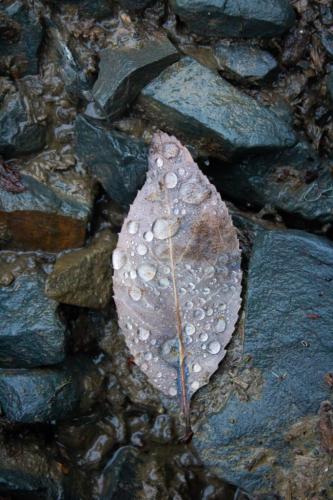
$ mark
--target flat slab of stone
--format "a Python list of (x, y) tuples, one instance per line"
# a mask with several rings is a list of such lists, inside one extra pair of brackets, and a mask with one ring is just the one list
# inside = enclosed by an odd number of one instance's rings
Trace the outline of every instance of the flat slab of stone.
[(225, 362), (232, 382), (230, 392), (225, 394), (224, 365), (213, 380), (202, 392), (192, 410), (199, 412), (199, 420), (194, 433), (193, 444), (204, 466), (220, 477), (254, 494), (276, 494), (284, 498), (314, 498), (325, 488), (327, 497), (332, 496), (332, 464), (324, 434), (320, 431), (326, 423), (322, 403), (332, 398), (331, 388), (325, 381), (325, 375), (332, 370), (333, 340), (333, 244), (328, 240), (300, 231), (265, 231), (258, 234), (250, 263), (245, 315), (245, 330), (238, 340), (243, 343), (237, 356)]
[(12, 282), (6, 286), (0, 284), (0, 366), (21, 367), (26, 367), (56, 364), (64, 360), (65, 352), (65, 336), (66, 330), (65, 325), (61, 322), (57, 312), (57, 303), (46, 296), (44, 290), (46, 277), (45, 273), (40, 272), (28, 271), (16, 277), (9, 270), (12, 264), (7, 264), (0, 259), (0, 269), (4, 272), (0, 274), (2, 278), (6, 275), (11, 277)]
[(269, 52), (253, 47), (243, 43), (231, 44), (227, 42), (221, 42), (214, 47), (214, 55), (219, 69), (222, 70), (222, 74), (238, 80), (242, 80), (244, 79), (250, 82), (255, 82), (267, 78), (277, 67), (277, 61)]
[(139, 99), (139, 104), (149, 119), (161, 129), (166, 129), (175, 134), (194, 141), (209, 153), (217, 154), (223, 157), (250, 152), (271, 151), (292, 147), (296, 140), (295, 135), (292, 129), (272, 112), (258, 103), (252, 98), (246, 95), (225, 80), (216, 72), (200, 64), (190, 57), (186, 57), (168, 68), (157, 78), (143, 89)]
[[(47, 160), (37, 157), (20, 170), (21, 180), (24, 190), (18, 193), (10, 192), (0, 187), (0, 249), (43, 250), (53, 252), (57, 252), (65, 249), (83, 246), (86, 234), (86, 227), (91, 215), (95, 192), (95, 185), (90, 177), (71, 171), (66, 172), (58, 171), (48, 171)], [(39, 169), (45, 164), (44, 170)]]
[(99, 309), (105, 307), (111, 299), (112, 295), (112, 270), (111, 261), (112, 253), (116, 245), (117, 237), (109, 231), (104, 231), (95, 238), (89, 246), (63, 255), (58, 258), (52, 272), (48, 277), (45, 289), (47, 296), (61, 303), (69, 304), (84, 307), (95, 308)]
[(224, 168), (214, 170), (214, 182), (224, 195), (235, 201), (245, 205), (249, 202), (256, 207), (261, 208), (267, 205), (280, 212), (294, 218), (301, 219), (317, 223), (324, 224), (333, 222), (333, 178), (330, 163), (321, 163), (318, 156), (306, 142), (300, 142), (294, 147), (280, 153), (245, 159), (238, 163), (229, 165)]
[(113, 119), (120, 116), (137, 96), (144, 86), (156, 77), (160, 72), (179, 58), (177, 50), (168, 39), (146, 41), (141, 48), (108, 48), (103, 50), (100, 55), (99, 73), (98, 78), (94, 85), (92, 92), (98, 106), (109, 119)]
[(202, 36), (225, 37), (270, 37), (280, 35), (286, 31), (293, 24), (295, 17), (292, 7), (288, 0), (175, 0), (171, 0), (171, 5), (173, 10), (180, 18), (188, 26), (189, 30)]
[(68, 417), (74, 410), (78, 402), (77, 388), (70, 371), (63, 369), (36, 368), (31, 370), (23, 369), (0, 369), (0, 406), (2, 410), (2, 415), (11, 422), (24, 423), (47, 422)]
[(87, 121), (83, 116), (79, 115), (76, 120), (75, 128), (76, 136), (76, 151), (78, 156), (87, 167), (92, 175), (96, 177), (110, 197), (122, 206), (127, 208), (134, 199), (138, 190), (144, 183), (148, 166), (148, 148), (143, 141), (132, 138), (122, 133), (104, 128), (96, 126)]

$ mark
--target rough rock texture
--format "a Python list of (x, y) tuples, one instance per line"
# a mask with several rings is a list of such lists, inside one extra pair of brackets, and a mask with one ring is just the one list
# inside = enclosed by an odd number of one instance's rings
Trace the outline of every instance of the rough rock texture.
[[(277, 493), (283, 498), (311, 498), (324, 488), (328, 497), (333, 494), (331, 481), (332, 465), (329, 455), (325, 449), (329, 443), (323, 437), (322, 429), (328, 424), (318, 413), (322, 402), (331, 398), (330, 385), (324, 381), (332, 367), (332, 351), (333, 305), (331, 300), (333, 288), (333, 244), (324, 239), (301, 231), (266, 231), (258, 235), (250, 263), (248, 288), (246, 304), (244, 336), (238, 339), (245, 343), (231, 363), (232, 387), (230, 394), (224, 394), (221, 374), (202, 393), (198, 408), (201, 416), (193, 439), (193, 443), (204, 465), (220, 477), (254, 493)], [(238, 372), (235, 367), (238, 361)]]
[(294, 12), (288, 0), (175, 0), (171, 0), (171, 5), (174, 11), (187, 26), (192, 31), (202, 36), (231, 37), (269, 37), (279, 35), (286, 31), (294, 22)]
[(44, 422), (58, 419), (62, 419), (71, 414), (77, 405), (79, 396), (77, 390), (76, 384), (69, 370), (44, 368), (31, 370), (19, 369), (0, 369), (0, 405), (4, 417), (10, 421), (23, 423)]
[(84, 245), (87, 223), (90, 218), (95, 192), (94, 183), (87, 177), (72, 171), (64, 172), (58, 171), (56, 167), (62, 168), (61, 158), (55, 162), (55, 168), (48, 170), (46, 159), (37, 157), (29, 163), (21, 171), (21, 183), (25, 190), (16, 194), (0, 188), (0, 248), (5, 249), (44, 250), (54, 252)]
[(191, 58), (187, 57), (168, 68), (142, 91), (139, 102), (147, 116), (160, 128), (166, 128), (170, 131), (195, 141), (209, 152), (223, 156), (227, 156), (249, 152), (267, 151), (286, 148), (292, 146), (296, 140), (292, 129), (272, 112), (258, 103), (252, 98), (242, 93), (212, 70), (200, 64)]
[(321, 164), (319, 158), (306, 142), (300, 142), (293, 148), (277, 154), (245, 159), (241, 162), (214, 171), (216, 185), (221, 188), (223, 194), (235, 201), (245, 204), (250, 203), (260, 208), (266, 205), (283, 213), (288, 214), (292, 217), (320, 223), (328, 223), (333, 221), (333, 200), (332, 187), (333, 177), (329, 162)]
[(0, 81), (0, 89), (4, 92), (0, 97), (0, 154), (6, 157), (39, 151), (45, 145), (46, 135), (46, 126), (45, 122), (38, 122), (31, 116), (24, 100), (20, 93), (11, 91), (7, 92), (2, 81)]
[(126, 10), (133, 11), (141, 10), (152, 5), (157, 2), (155, 1), (157, 0), (118, 0), (118, 4), (123, 8)]
[(227, 42), (221, 42), (215, 46), (214, 53), (219, 69), (222, 70), (222, 75), (226, 75), (237, 80), (247, 79), (247, 81), (254, 82), (268, 77), (277, 67), (277, 61), (269, 52), (253, 47), (247, 45), (243, 43), (231, 44)]
[(134, 199), (138, 190), (144, 182), (146, 173), (148, 166), (148, 147), (140, 140), (132, 139), (124, 134), (95, 126), (79, 115), (76, 120), (76, 152), (85, 165), (89, 168), (90, 172), (99, 180), (105, 190), (112, 199), (123, 206), (128, 206)]
[(93, 88), (93, 95), (98, 106), (108, 118), (113, 119), (122, 114), (140, 92), (143, 87), (157, 76), (160, 72), (179, 58), (177, 50), (168, 39), (146, 41), (141, 48), (121, 48), (117, 49), (111, 48), (107, 48), (101, 52), (101, 58), (99, 66), (99, 73), (98, 78)]
[(42, 25), (34, 9), (28, 6), (27, 3), (20, 0), (15, 1), (2, 2), (0, 6), (0, 16), (7, 28), (4, 31), (3, 36), (0, 36), (0, 75), (9, 75), (22, 76), (28, 74), (36, 74), (38, 71), (38, 52), (43, 36), (43, 30)]
[(20, 435), (20, 439), (15, 439), (16, 436), (6, 437), (0, 435), (0, 495), (7, 499), (9, 494), (11, 498), (24, 498), (28, 499), (33, 498), (63, 498), (63, 490), (62, 485), (63, 475), (59, 467), (59, 463), (54, 459), (55, 451), (45, 441), (42, 437)]
[(328, 95), (330, 99), (332, 104), (333, 104), (333, 71), (330, 72), (327, 78), (327, 89)]
[(104, 308), (110, 301), (112, 294), (112, 279), (111, 256), (116, 244), (117, 237), (109, 231), (105, 230), (96, 237), (88, 247), (62, 255), (58, 258), (52, 272), (48, 277), (46, 284), (46, 294), (51, 298), (63, 303), (92, 308)]
[(65, 326), (60, 320), (57, 313), (57, 302), (46, 297), (44, 292), (45, 282), (45, 275), (41, 272), (26, 272), (13, 279), (13, 282), (6, 286), (0, 286), (0, 366), (23, 367), (49, 365), (61, 362), (65, 354)]

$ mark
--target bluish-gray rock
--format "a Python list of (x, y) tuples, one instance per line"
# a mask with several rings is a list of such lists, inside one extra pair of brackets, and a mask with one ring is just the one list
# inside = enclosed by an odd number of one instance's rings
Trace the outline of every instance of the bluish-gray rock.
[(16, 76), (21, 76), (38, 73), (38, 53), (43, 35), (43, 30), (42, 25), (34, 9), (30, 7), (24, 2), (20, 0), (11, 0), (8, 2), (3, 2), (0, 6), (0, 14), (10, 19), (15, 28), (16, 35), (12, 37), (7, 35), (0, 37), (0, 75), (8, 75), (15, 74)]
[(255, 82), (267, 78), (277, 67), (277, 61), (269, 52), (244, 44), (239, 43), (235, 44), (231, 44), (227, 42), (221, 42), (214, 47), (214, 55), (217, 61), (218, 67), (222, 72), (222, 74), (228, 76), (237, 80), (241, 80), (245, 79), (250, 82)]
[(133, 11), (143, 10), (144, 9), (150, 6), (155, 3), (156, 3), (156, 0), (118, 0), (119, 5), (126, 10)]
[(87, 165), (91, 172), (100, 182), (111, 198), (123, 206), (128, 206), (134, 199), (139, 188), (143, 185), (148, 165), (148, 148), (141, 140), (133, 139), (121, 133), (98, 127), (90, 123), (83, 117), (79, 115), (76, 120), (76, 152), (85, 165)]
[(34, 122), (28, 114), (23, 97), (18, 93), (9, 93), (0, 97), (0, 154), (7, 157), (34, 152), (42, 149), (45, 144), (46, 138), (46, 123)]
[(176, 0), (171, 0), (171, 6), (174, 11), (180, 18), (188, 26), (189, 30), (202, 36), (227, 37), (268, 37), (280, 35), (290, 28), (294, 21), (295, 17), (293, 10), (288, 0)]
[(200, 64), (191, 58), (187, 57), (167, 68), (158, 78), (144, 88), (139, 99), (139, 105), (148, 118), (152, 120), (158, 127), (169, 131), (196, 143), (208, 153), (214, 154), (224, 157), (252, 152), (269, 151), (283, 149), (292, 146), (296, 140), (293, 130), (275, 114), (240, 91), (225, 80), (216, 72)]
[[(332, 334), (333, 328), (333, 244), (328, 240), (300, 231), (264, 231), (257, 236), (250, 263), (245, 313), (245, 328), (240, 330), (233, 342), (238, 344), (238, 355), (232, 347), (229, 356), (214, 379), (201, 393), (193, 409), (199, 416), (193, 439), (193, 444), (204, 466), (218, 476), (254, 494), (275, 493), (286, 499), (290, 490), (296, 498), (314, 498), (324, 489), (328, 497), (332, 496), (331, 459), (325, 448), (324, 420), (319, 412), (322, 402), (332, 398), (331, 390), (324, 377), (332, 368), (333, 344)], [(226, 392), (228, 375), (230, 386)]]
[(59, 318), (57, 312), (57, 303), (46, 296), (44, 291), (46, 276), (41, 272), (27, 272), (18, 276), (7, 286), (0, 286), (0, 366), (19, 367), (32, 367), (55, 364), (63, 361), (65, 354), (65, 336), (66, 328)]
[(67, 369), (36, 368), (31, 370), (25, 369), (0, 369), (0, 406), (3, 415), (8, 421), (23, 423), (48, 422), (52, 420), (64, 419), (73, 413), (79, 401), (79, 396), (77, 388), (77, 382), (73, 378), (71, 371)]
[(238, 163), (214, 170), (213, 174), (215, 183), (225, 196), (244, 205), (250, 203), (259, 209), (267, 205), (284, 214), (288, 214), (299, 221), (304, 220), (322, 224), (333, 222), (333, 177), (329, 162), (321, 163), (317, 154), (304, 142), (299, 142), (295, 147), (280, 153), (245, 159)]
[(100, 61), (98, 78), (93, 87), (93, 95), (98, 106), (108, 118), (113, 119), (120, 116), (128, 107), (137, 96), (143, 87), (157, 76), (160, 72), (179, 58), (177, 50), (169, 40), (166, 38), (161, 40), (147, 41), (139, 48), (108, 48), (102, 51)]
[(331, 101), (332, 104), (333, 102), (333, 71), (331, 71), (328, 76), (327, 79), (327, 89), (328, 95)]

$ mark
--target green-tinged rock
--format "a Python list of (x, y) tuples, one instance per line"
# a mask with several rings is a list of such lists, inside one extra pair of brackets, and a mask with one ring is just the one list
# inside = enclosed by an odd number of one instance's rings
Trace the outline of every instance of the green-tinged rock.
[(143, 111), (159, 128), (168, 130), (189, 140), (194, 141), (203, 149), (209, 153), (215, 154), (223, 157), (250, 152), (268, 151), (282, 149), (292, 146), (296, 142), (295, 134), (289, 126), (272, 112), (241, 92), (225, 80), (216, 72), (200, 64), (191, 58), (187, 57), (168, 68), (143, 90), (139, 99), (139, 104)]
[(332, 494), (332, 463), (327, 448), (330, 439), (323, 429), (326, 422), (321, 403), (332, 398), (330, 386), (325, 381), (325, 376), (332, 368), (333, 344), (332, 340), (333, 320), (333, 246), (330, 241), (304, 232), (303, 231), (264, 231), (257, 236), (250, 262), (245, 313), (245, 328), (235, 335), (232, 346), (238, 342), (238, 352), (232, 347), (228, 358), (212, 381), (199, 394), (193, 406), (193, 413), (199, 415), (194, 431), (193, 444), (204, 467), (214, 474), (256, 495), (274, 493), (283, 498), (314, 498), (324, 490), (329, 498)]
[(238, 80), (246, 79), (251, 82), (255, 82), (267, 78), (277, 67), (277, 61), (269, 52), (244, 44), (231, 44), (227, 42), (221, 42), (214, 47), (214, 53), (219, 69), (222, 70), (222, 74)]
[(45, 422), (65, 418), (72, 414), (78, 403), (79, 396), (76, 383), (68, 369), (51, 369), (47, 368), (29, 370), (23, 369), (0, 369), (0, 405), (4, 417), (10, 421), (24, 423)]
[(160, 72), (179, 58), (178, 52), (172, 43), (167, 39), (148, 41), (143, 44), (141, 48), (107, 48), (101, 52), (101, 58), (99, 66), (99, 73), (98, 78), (93, 88), (93, 95), (98, 106), (108, 118), (113, 119), (121, 115), (137, 96), (143, 87), (161, 73)]
[(90, 218), (95, 195), (95, 184), (89, 176), (70, 170), (61, 170), (64, 165), (62, 157), (49, 150), (23, 165), (20, 170), (20, 182), (24, 190), (18, 193), (10, 192), (4, 189), (0, 189), (0, 249), (42, 250), (55, 252), (84, 245), (87, 224)]
[(278, 211), (290, 215), (293, 219), (302, 219), (323, 224), (333, 222), (333, 177), (330, 164), (321, 163), (315, 152), (305, 142), (300, 142), (293, 148), (277, 154), (261, 156), (246, 159), (237, 164), (229, 165), (223, 168), (214, 170), (213, 174), (215, 183), (225, 196), (243, 204), (250, 203), (260, 208), (267, 205)]
[(134, 199), (139, 188), (143, 185), (148, 165), (148, 147), (140, 140), (134, 139), (129, 137), (124, 134), (95, 126), (79, 115), (76, 120), (76, 150), (77, 154), (82, 161), (89, 169), (92, 175), (96, 177), (110, 197), (122, 206), (128, 206)]
[(0, 98), (0, 154), (7, 157), (29, 153), (41, 150), (45, 144), (46, 138), (46, 126), (45, 122), (40, 122), (33, 120), (28, 111), (22, 95), (17, 92), (5, 92), (6, 82), (0, 81), (0, 90), (5, 91)]
[(142, 10), (156, 3), (156, 0), (118, 0), (119, 5), (126, 10), (133, 11)]
[(270, 37), (283, 34), (293, 24), (295, 17), (293, 10), (288, 0), (174, 0), (170, 0), (171, 5), (173, 10), (180, 18), (188, 26), (189, 30), (202, 36), (225, 37)]
[(103, 231), (87, 247), (63, 255), (58, 258), (52, 272), (48, 277), (46, 284), (46, 292), (47, 296), (62, 303), (92, 308), (104, 308), (110, 301), (112, 294), (112, 273), (111, 260), (112, 252), (116, 244), (117, 237), (109, 231)]
[(16, 77), (25, 75), (38, 73), (38, 54), (43, 35), (43, 30), (42, 25), (34, 9), (30, 7), (24, 2), (20, 0), (10, 0), (0, 5), (0, 16), (7, 19), (7, 24), (9, 23), (10, 30), (5, 32), (6, 36), (0, 36), (0, 75), (10, 75), (15, 74)]
[(2, 498), (48, 499), (62, 499), (64, 493), (62, 484), (63, 476), (59, 467), (59, 463), (55, 460), (56, 452), (43, 438), (41, 432), (39, 436), (20, 434), (19, 440), (16, 433), (12, 436), (0, 436), (0, 494)]
[(11, 275), (11, 282), (6, 286), (2, 283), (0, 287), (0, 366), (19, 367), (30, 367), (55, 364), (63, 361), (65, 353), (65, 326), (60, 320), (57, 313), (57, 303), (46, 296), (44, 292), (46, 275), (40, 271), (28, 271), (15, 277), (8, 269), (16, 263), (12, 261), (9, 265), (1, 257), (0, 262), (0, 275), (2, 279), (5, 273)]

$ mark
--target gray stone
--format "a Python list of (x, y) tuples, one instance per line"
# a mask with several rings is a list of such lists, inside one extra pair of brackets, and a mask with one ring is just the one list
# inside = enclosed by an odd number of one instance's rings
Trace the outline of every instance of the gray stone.
[[(313, 498), (324, 490), (329, 498), (332, 494), (332, 467), (330, 455), (325, 452), (325, 440), (318, 430), (325, 423), (318, 414), (321, 403), (332, 397), (329, 384), (325, 383), (324, 377), (332, 368), (333, 345), (332, 340), (333, 316), (332, 298), (333, 286), (333, 246), (330, 241), (301, 231), (265, 231), (257, 236), (250, 264), (245, 313), (245, 331), (236, 335), (239, 343), (238, 354), (226, 360), (214, 380), (201, 393), (193, 411), (200, 413), (193, 439), (193, 444), (204, 466), (218, 476), (254, 494), (275, 493), (284, 498), (291, 494), (295, 498)], [(225, 377), (229, 374), (231, 382), (229, 392), (224, 392), (227, 386)]]
[(84, 245), (87, 224), (90, 218), (95, 194), (95, 186), (89, 177), (76, 172), (72, 170), (62, 171), (64, 165), (61, 156), (49, 151), (22, 165), (20, 171), (21, 181), (24, 191), (17, 193), (10, 192), (5, 189), (0, 189), (0, 248), (5, 249), (40, 250), (55, 252)]
[(134, 199), (139, 188), (143, 185), (148, 165), (148, 148), (141, 140), (133, 139), (121, 133), (96, 126), (88, 122), (86, 119), (79, 115), (76, 120), (76, 148), (77, 154), (91, 172), (100, 182), (105, 190), (111, 198), (122, 206), (128, 206)]
[(0, 75), (8, 75), (15, 74), (16, 77), (25, 75), (38, 73), (38, 53), (43, 35), (43, 30), (42, 25), (34, 9), (30, 8), (26, 3), (19, 0), (9, 1), (0, 5), (0, 15), (4, 16), (12, 22), (15, 26), (16, 35), (0, 37)]
[(139, 99), (139, 104), (146, 116), (154, 122), (159, 128), (168, 130), (198, 144), (206, 152), (224, 157), (244, 153), (276, 150), (291, 147), (296, 141), (295, 135), (291, 128), (273, 113), (250, 97), (241, 92), (225, 80), (216, 72), (200, 64), (191, 58), (187, 57), (168, 68), (156, 79), (143, 90)]
[(142, 10), (150, 6), (155, 3), (156, 3), (156, 0), (118, 0), (119, 5), (126, 10), (133, 11)]
[(11, 156), (34, 152), (42, 149), (45, 144), (46, 138), (46, 127), (45, 123), (36, 122), (30, 117), (22, 96), (18, 93), (12, 93), (10, 92), (0, 97), (0, 154), (6, 157)]
[(277, 154), (261, 156), (246, 159), (237, 164), (229, 165), (213, 172), (215, 184), (220, 187), (223, 194), (231, 199), (244, 205), (250, 203), (259, 208), (269, 205), (273, 209), (285, 214), (299, 222), (306, 220), (319, 224), (331, 223), (333, 219), (333, 179), (330, 164), (320, 163), (319, 158), (306, 142), (300, 142), (293, 148)]
[(332, 104), (333, 102), (333, 71), (331, 71), (328, 76), (327, 79), (327, 89), (328, 95), (331, 101)]
[[(41, 272), (27, 272), (16, 277), (8, 286), (0, 286), (0, 366), (23, 367), (49, 365), (59, 363), (64, 359), (65, 349), (65, 327), (60, 320), (57, 313), (57, 302), (46, 297), (44, 292), (45, 282), (45, 274)], [(12, 265), (7, 263), (7, 269)], [(1, 261), (2, 266), (6, 265)]]
[(326, 30), (321, 32), (321, 40), (322, 44), (326, 50), (327, 54), (332, 58), (333, 58), (333, 35), (330, 31)]
[(91, 244), (84, 248), (63, 255), (58, 258), (52, 272), (48, 277), (45, 289), (47, 296), (62, 303), (97, 309), (105, 307), (110, 302), (112, 294), (112, 277), (111, 256), (116, 244), (117, 239), (115, 235), (110, 232), (105, 230), (94, 239)]
[(293, 24), (295, 17), (293, 10), (288, 0), (175, 0), (171, 0), (171, 5), (175, 13), (179, 16), (182, 21), (186, 23), (190, 30), (202, 36), (227, 37), (269, 37), (283, 34)]
[(0, 405), (4, 417), (9, 421), (23, 423), (46, 422), (53, 420), (64, 419), (73, 413), (78, 403), (79, 396), (76, 383), (71, 372), (67, 369), (62, 369), (36, 368), (31, 370), (25, 369), (0, 369)]
[(267, 78), (277, 67), (277, 62), (273, 56), (268, 52), (245, 44), (230, 44), (227, 42), (221, 42), (214, 47), (214, 54), (218, 64), (219, 69), (222, 70), (222, 74), (238, 80), (239, 79), (245, 79), (251, 82), (255, 82)]
[(148, 41), (143, 44), (141, 48), (108, 48), (102, 51), (100, 61), (98, 78), (93, 88), (93, 95), (98, 106), (108, 118), (113, 119), (121, 115), (137, 96), (143, 87), (157, 76), (160, 72), (179, 58), (177, 50), (168, 39)]

